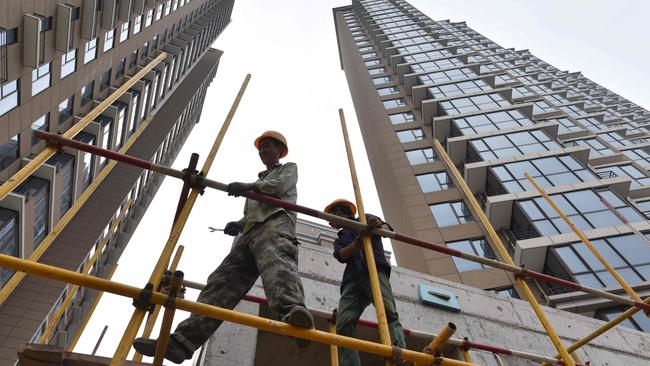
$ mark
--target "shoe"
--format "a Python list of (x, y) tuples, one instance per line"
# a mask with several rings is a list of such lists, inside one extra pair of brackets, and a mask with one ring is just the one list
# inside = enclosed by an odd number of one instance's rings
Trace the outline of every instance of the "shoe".
[[(314, 320), (312, 315), (307, 309), (302, 306), (297, 305), (292, 308), (282, 319), (282, 321), (297, 327), (309, 329), (314, 329)], [(305, 339), (297, 338), (296, 337), (296, 341), (298, 348), (305, 348), (310, 345), (310, 341)]]
[[(164, 358), (177, 364), (179, 364), (192, 357), (192, 354), (188, 354), (187, 350), (180, 344), (172, 338), (170, 336)], [(138, 352), (146, 356), (153, 357), (155, 356), (157, 340), (144, 338), (136, 338), (134, 341), (133, 346)]]

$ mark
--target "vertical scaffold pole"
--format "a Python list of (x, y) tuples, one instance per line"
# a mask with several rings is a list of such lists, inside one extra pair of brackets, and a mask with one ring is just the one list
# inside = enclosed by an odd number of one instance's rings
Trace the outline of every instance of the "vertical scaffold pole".
[[(478, 217), (480, 222), (496, 246), (502, 258), (508, 264), (515, 265), (507, 250), (474, 196), (460, 173), (447, 154), (440, 142), (434, 138), (434, 147), (436, 152), (452, 175), (459, 188), (463, 191), (473, 210)], [(523, 292), (548, 335), (551, 341), (561, 356), (566, 366), (576, 366), (575, 362), (568, 352), (554, 329), (548, 320), (544, 312), (525, 280), (519, 276), (516, 276), (516, 282)]]
[[(200, 193), (200, 189), (192, 189), (183, 208), (178, 216), (177, 220), (174, 224), (172, 231), (165, 245), (150, 277), (149, 282), (153, 284), (155, 288), (159, 283), (166, 268), (170, 258), (196, 200)], [(146, 311), (141, 309), (136, 309), (133, 313), (128, 325), (111, 361), (110, 366), (121, 366), (125, 361), (137, 332), (144, 319)], [(252, 75), (248, 74), (245, 79), (217, 136), (208, 155), (201, 171), (206, 177), (210, 169), (227, 130), (232, 120)]]
[[(381, 343), (387, 345), (391, 345), (391, 341), (384, 304), (378, 277), (378, 273), (376, 265), (372, 246), (369, 234), (363, 233), (362, 236), (364, 252), (366, 258), (374, 305), (376, 311), (379, 334)], [(343, 109), (339, 109), (339, 114), (346, 150), (357, 207), (360, 223), (367, 224), (366, 220), (365, 211), (359, 185), (353, 156)]]
[[(154, 311), (148, 316), (142, 335), (143, 338), (149, 338), (152, 332), (156, 321), (159, 314), (161, 310), (161, 306), (156, 306)], [(184, 250), (184, 245), (179, 245), (174, 256), (171, 264), (169, 269), (172, 273), (176, 271), (180, 260)], [(142, 353), (136, 352), (133, 357), (132, 360), (136, 362), (141, 362), (143, 357)]]
[[(330, 352), (331, 366), (339, 366), (338, 353), (338, 347), (335, 345), (330, 345)], [(336, 325), (335, 321), (328, 321), (328, 328), (330, 333), (335, 334), (336, 334)]]

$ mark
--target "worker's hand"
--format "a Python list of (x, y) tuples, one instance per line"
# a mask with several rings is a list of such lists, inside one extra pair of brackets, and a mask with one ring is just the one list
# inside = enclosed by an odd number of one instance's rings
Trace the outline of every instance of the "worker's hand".
[(224, 229), (224, 233), (231, 236), (236, 236), (242, 231), (243, 227), (243, 223), (242, 223), (238, 221), (235, 221), (227, 223)]
[(244, 192), (252, 190), (253, 186), (253, 184), (248, 183), (234, 182), (229, 184), (228, 183), (227, 189), (228, 195), (231, 196), (241, 196)]
[(367, 223), (369, 230), (377, 229), (382, 227), (384, 223), (383, 221), (376, 217), (369, 217)]

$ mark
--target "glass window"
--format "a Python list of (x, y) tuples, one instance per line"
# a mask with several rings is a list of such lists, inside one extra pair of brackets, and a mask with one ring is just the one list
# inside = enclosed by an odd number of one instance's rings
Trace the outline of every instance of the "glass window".
[(372, 68), (368, 70), (368, 71), (370, 75), (374, 75), (384, 73), (386, 72), (386, 69), (383, 67), (380, 67), (376, 68)]
[(518, 299), (520, 298), (514, 287), (510, 286), (506, 287), (492, 289), (488, 289), (488, 291), (491, 291), (500, 296), (501, 296)]
[(61, 57), (61, 79), (62, 79), (71, 74), (76, 70), (76, 49), (75, 49), (63, 54)]
[(58, 107), (59, 117), (59, 124), (63, 123), (71, 117), (73, 113), (74, 96), (71, 96), (60, 103)]
[[(474, 239), (472, 240), (468, 240), (446, 243), (446, 246), (453, 249), (458, 250), (464, 253), (475, 255), (490, 259), (497, 259), (486, 240), (482, 239)], [(482, 264), (456, 257), (452, 257), (458, 271), (459, 272), (464, 272), (486, 268), (487, 267)]]
[(425, 193), (437, 191), (446, 190), (454, 186), (452, 181), (446, 171), (440, 171), (442, 172), (437, 172), (419, 175), (416, 176), (416, 177), (424, 194)]
[(96, 58), (97, 54), (97, 43), (98, 39), (96, 38), (91, 40), (90, 40), (85, 43), (84, 54), (84, 64), (87, 64)]
[(13, 162), (18, 159), (19, 155), (19, 135), (16, 135), (1, 145), (0, 146), (0, 169), (4, 170), (6, 168)]
[(124, 137), (124, 132), (127, 128), (126, 129), (127, 117), (127, 111), (128, 107), (126, 103), (117, 102), (113, 104), (118, 108), (118, 111), (116, 125), (116, 135), (115, 150), (117, 150), (123, 145)]
[(428, 90), (431, 96), (435, 99), (441, 99), (447, 97), (474, 93), (482, 91), (486, 91), (493, 90), (484, 80), (480, 79), (478, 80), (473, 80), (467, 81), (451, 84), (445, 84), (440, 86), (429, 88)]
[[(85, 191), (91, 183), (93, 179), (94, 167), (94, 162), (95, 160), (93, 155), (89, 153), (84, 152), (80, 152), (81, 156), (81, 167), (82, 171), (81, 192)], [(90, 145), (95, 145), (95, 136), (84, 132), (81, 132), (75, 136), (73, 139)]]
[(629, 177), (631, 181), (631, 188), (637, 188), (650, 185), (650, 178), (643, 172), (638, 169), (634, 166), (630, 164), (626, 165), (621, 165), (605, 167), (597, 169), (599, 176), (604, 179), (616, 177)]
[(110, 50), (114, 47), (115, 41), (115, 29), (114, 29), (107, 31), (104, 35), (104, 43), (103, 52), (106, 52)]
[(390, 120), (393, 125), (401, 124), (405, 123), (412, 122), (415, 120), (412, 112), (404, 112), (402, 113), (390, 114), (389, 117)]
[(518, 127), (534, 125), (534, 122), (529, 119), (523, 114), (517, 110), (511, 110), (509, 111), (502, 111), (465, 117), (452, 120), (452, 136), (466, 135), (470, 135), (500, 130), (517, 128)]
[(58, 152), (48, 160), (48, 164), (56, 166), (57, 176), (59, 176), (62, 187), (61, 186), (60, 203), (60, 216), (63, 216), (69, 209), (72, 205), (73, 196), (74, 174), (74, 156), (62, 152)]
[[(0, 253), (17, 257), (19, 256), (18, 238), (19, 234), (18, 225), (18, 212), (4, 208), (0, 208)], [(13, 275), (14, 271), (0, 267), (0, 285), (4, 286)]]
[(111, 74), (112, 69), (108, 69), (100, 75), (100, 80), (99, 78), (100, 84), (99, 88), (101, 92), (110, 86)]
[(473, 222), (475, 221), (471, 213), (463, 201), (458, 201), (456, 202), (447, 202), (439, 204), (430, 205), (430, 208), (438, 227), (444, 227)]
[[(42, 116), (32, 123), (31, 128), (32, 130), (49, 131), (49, 113)], [(36, 137), (37, 136), (32, 136), (32, 142), (31, 140), (32, 147), (41, 141), (41, 139)]]
[(416, 129), (412, 129), (400, 131), (397, 132), (397, 135), (401, 143), (405, 143), (417, 141), (425, 139), (424, 138), (424, 134), (422, 130), (423, 129), (418, 128)]
[(460, 114), (479, 111), (482, 110), (492, 109), (504, 106), (510, 106), (511, 104), (498, 93), (491, 93), (493, 94), (480, 95), (469, 97), (456, 99), (440, 102), (439, 105), (442, 115), (451, 115)]
[(482, 160), (486, 161), (499, 159), (521, 155), (531, 154), (544, 151), (551, 151), (560, 149), (562, 147), (556, 141), (552, 139), (544, 132), (540, 130), (535, 130), (531, 131), (525, 131), (496, 136), (487, 137), (470, 141), (470, 149), (468, 158), (474, 161), (478, 161)]
[(162, 18), (163, 4), (164, 3), (159, 3), (156, 5), (155, 12), (155, 21), (157, 21), (161, 19)]
[(406, 105), (406, 101), (402, 98), (395, 98), (397, 99), (384, 100), (383, 103), (385, 109), (392, 109), (396, 108), (405, 107)]
[(122, 24), (120, 30), (119, 43), (121, 43), (128, 39), (130, 23), (128, 22), (126, 22)]
[(448, 81), (464, 79), (473, 77), (478, 75), (474, 71), (468, 68), (463, 68), (459, 69), (455, 69), (431, 73), (429, 74), (419, 75), (418, 78), (421, 84), (428, 85), (433, 85), (441, 83)]
[[(582, 230), (587, 230), (614, 226), (623, 224), (618, 216), (623, 217), (630, 222), (637, 222), (646, 220), (639, 213), (620, 198), (608, 188), (596, 190), (582, 190), (550, 195), (552, 199), (563, 211), (576, 226)], [(525, 230), (537, 231), (539, 237), (571, 232), (571, 230), (543, 198), (539, 197), (531, 200), (516, 201), (515, 209), (521, 213), (513, 213), (513, 227), (521, 227)]]
[(126, 58), (123, 58), (123, 59), (117, 62), (116, 67), (116, 74), (115, 72), (116, 78), (121, 77), (124, 75), (125, 66), (126, 62)]
[(19, 101), (18, 80), (14, 80), (6, 83), (0, 87), (0, 116), (5, 114), (14, 108), (18, 106)]
[(33, 248), (36, 248), (46, 236), (49, 231), (49, 181), (34, 176), (30, 176), (20, 185), (15, 190), (17, 193), (25, 196), (33, 202), (32, 204), (34, 217), (33, 236)]
[(377, 89), (377, 91), (380, 96), (386, 96), (390, 95), (399, 94), (400, 92), (399, 88), (395, 86), (392, 86), (390, 87), (381, 88)]
[(133, 22), (133, 35), (134, 35), (140, 32), (142, 28), (142, 23), (143, 15), (139, 15), (135, 17)]
[(508, 193), (514, 193), (531, 190), (536, 190), (524, 175), (524, 173), (528, 173), (536, 180), (538, 184), (544, 188), (597, 180), (598, 179), (591, 171), (581, 164), (570, 155), (563, 155), (565, 156), (541, 158), (528, 161), (520, 161), (497, 166), (490, 167), (488, 171), (488, 187), (493, 182), (503, 189), (498, 189), (493, 186), (485, 190), (488, 195)]
[(81, 98), (80, 102), (83, 107), (85, 105), (93, 99), (93, 95), (94, 81), (91, 81), (91, 82), (85, 85), (81, 88)]
[(412, 150), (406, 151), (406, 156), (412, 166), (433, 162), (437, 160), (437, 156), (431, 147), (430, 148), (422, 149)]
[(372, 79), (373, 83), (376, 85), (378, 85), (388, 83), (392, 81), (392, 78), (389, 76), (380, 76), (382, 77), (377, 77)]
[(564, 145), (568, 147), (579, 146), (586, 146), (590, 148), (589, 153), (589, 159), (592, 159), (600, 157), (614, 154), (614, 151), (613, 151), (607, 147), (601, 142), (595, 138), (589, 139), (577, 140), (564, 143)]
[(51, 64), (50, 63), (44, 64), (37, 68), (32, 70), (32, 97), (40, 93), (46, 89), (51, 85), (51, 77), (50, 68)]
[(144, 27), (148, 27), (152, 24), (153, 18), (153, 9), (147, 9), (145, 13), (145, 18)]

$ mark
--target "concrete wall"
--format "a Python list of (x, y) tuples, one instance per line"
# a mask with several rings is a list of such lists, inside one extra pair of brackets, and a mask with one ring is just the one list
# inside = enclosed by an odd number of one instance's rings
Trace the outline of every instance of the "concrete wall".
[[(456, 338), (468, 337), (471, 341), (549, 356), (555, 355), (555, 350), (526, 301), (503, 297), (478, 289), (394, 266), (391, 281), (403, 325), (408, 328), (434, 333), (441, 329), (446, 322), (453, 321), (457, 326)], [(324, 365), (329, 365), (329, 347), (314, 343), (307, 349), (299, 350), (292, 339), (260, 332), (255, 329), (225, 323), (208, 342), (198, 363), (203, 366), (224, 365)], [(303, 240), (300, 249), (299, 263), (308, 307), (329, 312), (337, 306), (339, 295), (339, 283), (344, 267), (333, 258), (329, 247), (308, 244)], [(608, 332), (578, 352), (583, 361), (591, 360), (593, 365), (623, 365), (638, 366), (650, 364), (650, 335), (626, 328), (619, 327)], [(547, 316), (565, 343), (569, 344), (591, 332), (604, 323), (598, 320), (550, 308), (545, 308)], [(457, 297), (461, 310), (457, 313), (422, 304), (417, 296), (420, 283), (452, 292)], [(267, 307), (242, 302), (237, 309), (267, 317), (272, 317)], [(470, 351), (475, 362), (482, 365), (499, 365), (491, 354), (480, 351)], [(407, 348), (421, 351), (427, 340), (409, 337)], [(505, 365), (537, 365), (534, 363), (501, 355)], [(360, 338), (377, 340), (376, 331), (359, 327)], [(378, 358), (364, 355), (361, 362), (365, 365), (381, 364)], [(260, 296), (265, 296), (259, 280), (250, 293)], [(374, 310), (370, 306), (364, 314), (363, 319), (375, 320)], [(313, 235), (324, 237), (326, 228), (314, 226)], [(317, 328), (325, 330), (326, 322), (321, 319), (317, 321)], [(299, 227), (298, 232), (307, 232)]]

